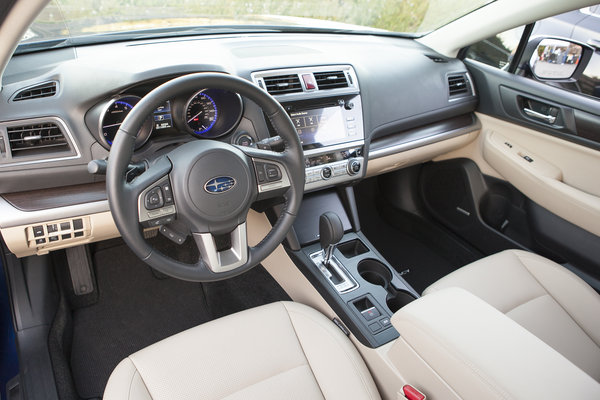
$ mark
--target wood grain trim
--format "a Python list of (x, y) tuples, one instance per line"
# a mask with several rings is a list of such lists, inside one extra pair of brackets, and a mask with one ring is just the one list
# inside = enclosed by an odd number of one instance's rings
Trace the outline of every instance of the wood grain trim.
[(3, 194), (2, 197), (13, 206), (22, 211), (36, 211), (87, 203), (105, 200), (107, 199), (105, 186), (105, 182), (96, 182), (98, 183), (84, 184), (31, 191)]

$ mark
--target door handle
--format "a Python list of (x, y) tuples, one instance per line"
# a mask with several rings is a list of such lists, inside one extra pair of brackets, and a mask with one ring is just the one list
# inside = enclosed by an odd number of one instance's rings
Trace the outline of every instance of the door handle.
[(544, 121), (550, 124), (554, 124), (557, 118), (556, 116), (548, 115), (540, 113), (528, 108), (523, 108), (523, 112), (530, 117)]

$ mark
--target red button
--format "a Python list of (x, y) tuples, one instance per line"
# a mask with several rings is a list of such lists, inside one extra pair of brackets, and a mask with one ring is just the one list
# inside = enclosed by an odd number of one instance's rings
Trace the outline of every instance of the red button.
[(316, 84), (314, 80), (314, 78), (312, 74), (303, 74), (302, 77), (303, 80), (306, 88), (307, 90), (311, 90), (316, 89)]
[(403, 388), (404, 396), (409, 400), (425, 400), (426, 398), (424, 394), (410, 385), (404, 385)]

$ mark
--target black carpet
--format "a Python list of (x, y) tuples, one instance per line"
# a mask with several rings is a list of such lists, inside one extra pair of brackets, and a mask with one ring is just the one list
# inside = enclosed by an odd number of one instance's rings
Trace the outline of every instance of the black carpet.
[(380, 193), (375, 179), (370, 179), (358, 185), (355, 191), (361, 226), (362, 231), (369, 240), (394, 268), (399, 272), (409, 269), (411, 271), (402, 277), (412, 285), (415, 290), (420, 293), (431, 284), (460, 267), (478, 259), (481, 255), (463, 243), (457, 238), (434, 223), (421, 217), (396, 208), (387, 202)]
[(122, 242), (115, 246), (98, 249), (93, 256), (99, 293), (97, 304), (73, 310), (73, 337), (70, 362), (74, 382), (78, 394), (85, 399), (101, 397), (108, 378), (115, 367), (123, 358), (149, 345), (174, 334), (221, 316), (274, 301), (290, 299), (261, 266), (230, 280), (206, 284), (186, 282), (156, 274), (144, 262), (141, 262)]

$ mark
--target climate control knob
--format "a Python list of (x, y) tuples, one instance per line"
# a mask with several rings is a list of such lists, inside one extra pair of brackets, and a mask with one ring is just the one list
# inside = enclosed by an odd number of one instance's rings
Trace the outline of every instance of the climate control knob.
[(359, 160), (353, 159), (348, 162), (347, 170), (349, 175), (355, 175), (360, 172), (361, 166), (361, 164)]
[(326, 166), (327, 167), (322, 168), (321, 173), (322, 178), (324, 179), (328, 179), (332, 177), (333, 173), (332, 169), (331, 168)]

